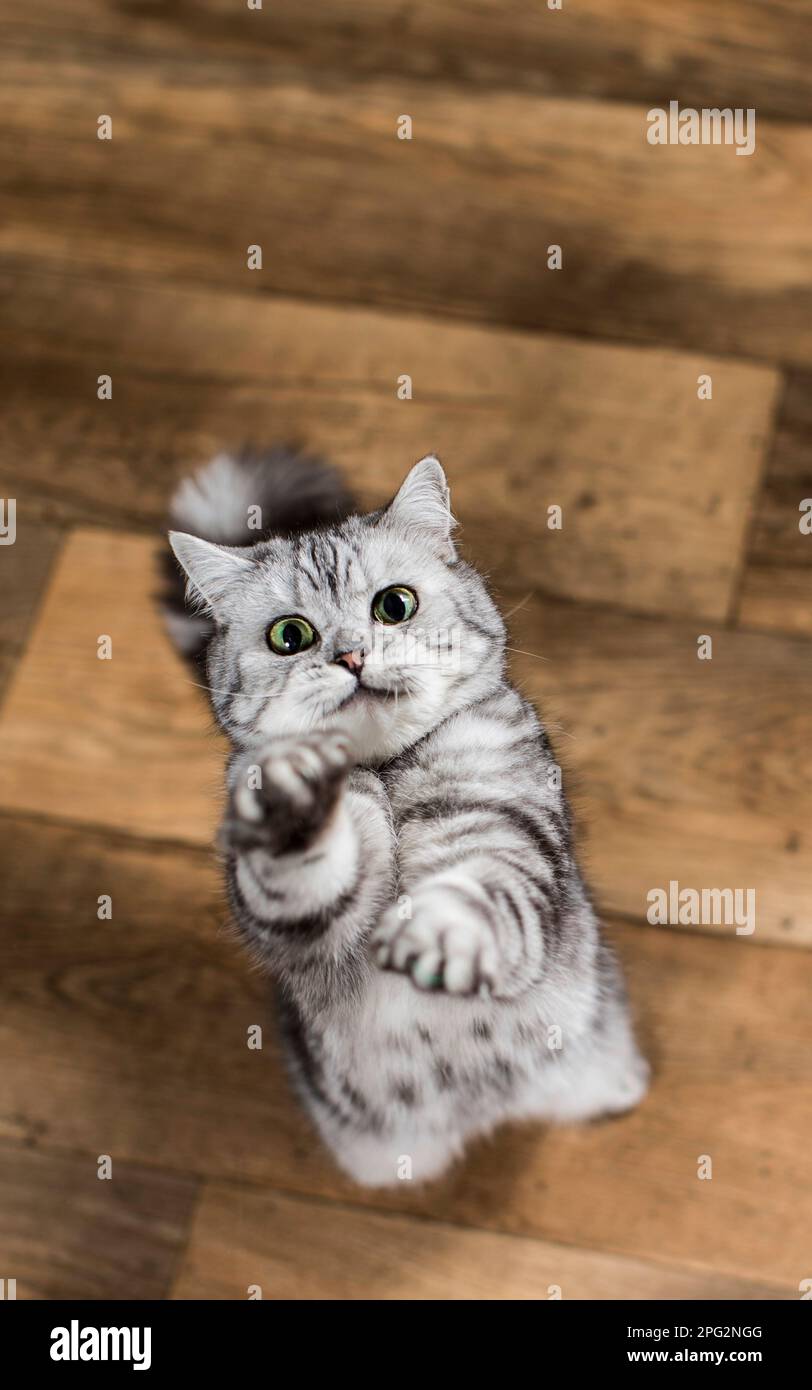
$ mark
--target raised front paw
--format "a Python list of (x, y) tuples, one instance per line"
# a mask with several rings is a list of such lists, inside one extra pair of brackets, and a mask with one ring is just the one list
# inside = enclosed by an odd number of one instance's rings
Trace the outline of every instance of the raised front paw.
[(259, 847), (276, 854), (303, 850), (309, 847), (330, 818), (343, 781), (350, 768), (349, 739), (340, 732), (326, 732), (275, 741), (259, 755), (243, 754), (231, 768), (229, 779), (230, 792), (228, 809), (221, 830), (220, 840), (222, 848), (243, 851)]
[(440, 887), (419, 892), (387, 910), (370, 940), (373, 957), (380, 968), (408, 974), (416, 986), (424, 990), (442, 990), (455, 995), (491, 994), (499, 989), (499, 955), (493, 932), (485, 914), (451, 889)]

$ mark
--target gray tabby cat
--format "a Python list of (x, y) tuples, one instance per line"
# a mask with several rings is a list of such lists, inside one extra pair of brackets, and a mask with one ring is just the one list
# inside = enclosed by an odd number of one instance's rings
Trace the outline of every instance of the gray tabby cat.
[[(229, 799), (221, 835), (234, 917), (244, 938), (276, 980), (292, 1073), (316, 1126), (341, 1168), (362, 1185), (435, 1178), (462, 1152), (467, 1140), (509, 1120), (579, 1121), (632, 1108), (646, 1092), (648, 1069), (634, 1042), (620, 971), (602, 935), (573, 856), (569, 813), (544, 727), (505, 675), (505, 626), (480, 576), (457, 557), (445, 475), (433, 456), (415, 465), (390, 505), (368, 515), (353, 515), (337, 479), (325, 466), (278, 452), (264, 459), (220, 457), (176, 493), (172, 520), (191, 534), (169, 535), (198, 613), (171, 615), (172, 631), (187, 655), (205, 654), (213, 710), (233, 746), (227, 778)], [(252, 545), (250, 507), (277, 533)]]

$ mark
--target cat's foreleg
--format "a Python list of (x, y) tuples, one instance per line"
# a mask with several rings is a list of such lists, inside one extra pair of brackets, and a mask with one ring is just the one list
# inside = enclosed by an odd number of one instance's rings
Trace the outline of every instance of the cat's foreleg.
[(341, 971), (358, 986), (367, 971), (366, 940), (371, 925), (392, 895), (394, 874), (391, 820), (386, 792), (375, 774), (351, 767), (348, 739), (333, 731), (277, 741), (260, 753), (239, 753), (231, 761), (228, 777), (229, 801), (219, 840), (227, 860), (229, 889), (236, 925), (256, 956), (278, 976), (295, 985), (309, 972), (313, 989), (325, 981), (324, 966), (332, 983)]
[(541, 980), (547, 956), (557, 937), (576, 873), (560, 818), (518, 811), (507, 803), (480, 808), (446, 806), (440, 822), (406, 818), (401, 828), (402, 879), (398, 906), (385, 911), (372, 939), (372, 951), (378, 966), (408, 974), (419, 988), (463, 995), (486, 993), (501, 998), (514, 998)]

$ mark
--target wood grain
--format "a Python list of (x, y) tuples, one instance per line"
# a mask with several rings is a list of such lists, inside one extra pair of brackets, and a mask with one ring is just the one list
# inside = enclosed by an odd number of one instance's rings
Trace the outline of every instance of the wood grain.
[(112, 1155), (112, 1178), (99, 1180), (97, 1158), (108, 1149), (79, 1156), (40, 1152), (37, 1148), (2, 1142), (0, 1146), (0, 1212), (3, 1278), (17, 1278), (17, 1299), (159, 1299), (167, 1296), (190, 1221), (196, 1189), (195, 1180), (137, 1168)]
[[(16, 539), (12, 545), (0, 544), (0, 590), (2, 597), (0, 608), (0, 697), (3, 692), (17, 663), (21, 657), (38, 603), (45, 590), (50, 572), (61, 543), (61, 534), (57, 528), (43, 524), (38, 514), (38, 499), (33, 498), (24, 482), (23, 488), (7, 487), (4, 498), (14, 497), (16, 513)], [(6, 476), (10, 482), (13, 476), (10, 470)], [(26, 495), (17, 498), (19, 490)]]
[[(221, 898), (208, 857), (190, 850), (150, 846), (82, 829), (6, 819), (3, 828), (3, 914), (27, 928), (4, 936), (13, 945), (0, 984), (0, 1108), (4, 1140), (96, 1154), (231, 1182), (256, 1184), (407, 1215), (665, 1263), (752, 1283), (777, 1282), (791, 1298), (807, 1273), (807, 1236), (812, 1207), (805, 1171), (812, 955), (695, 935), (613, 924), (655, 1076), (651, 1094), (637, 1113), (614, 1122), (552, 1131), (534, 1127), (507, 1130), (478, 1148), (445, 1183), (421, 1192), (400, 1188), (390, 1196), (371, 1195), (340, 1180), (290, 1093), (275, 1043), (266, 986), (221, 928)], [(99, 892), (113, 897), (113, 921), (95, 919)], [(246, 1029), (263, 1025), (263, 1051), (248, 1051)], [(712, 1157), (712, 1181), (696, 1177), (700, 1155)], [(438, 1253), (437, 1283), (451, 1277)], [(227, 1269), (242, 1280), (241, 1252)], [(235, 1226), (236, 1250), (250, 1235)]]
[[(45, 598), (26, 658), (17, 668), (0, 721), (15, 743), (14, 753), (0, 764), (0, 805), (158, 838), (208, 844), (216, 826), (224, 760), (190, 672), (170, 647), (157, 610), (158, 572), (154, 546), (144, 539), (114, 532), (72, 532), (65, 545), (55, 577)], [(111, 659), (99, 658), (108, 638)]]
[(406, 78), (485, 90), (494, 88), (644, 101), (650, 106), (678, 93), (685, 106), (756, 105), (760, 114), (808, 121), (812, 116), (812, 87), (806, 55), (812, 42), (809, 9), (802, 0), (723, 0), (687, 0), (668, 10), (648, 0), (582, 0), (551, 13), (545, 4), (529, 7), (516, 0), (414, 0), (405, 10), (400, 0), (321, 0), (317, 8), (303, 7), (294, 0), (276, 0), (259, 12), (235, 6), (232, 0), (197, 0), (193, 10), (182, 0), (121, 7), (108, 0), (68, 0), (59, 7), (39, 6), (24, 10), (4, 4), (7, 42), (15, 50), (48, 51), (50, 46), (93, 53), (100, 63), (124, 54), (183, 71), (191, 56), (210, 56), (248, 71), (296, 65), (327, 80), (330, 73), (357, 78), (386, 74), (395, 87)]
[[(505, 587), (520, 586), (647, 611), (724, 617), (732, 603), (743, 558), (749, 513), (760, 477), (779, 379), (774, 371), (712, 358), (441, 324), (419, 318), (181, 289), (8, 275), (0, 277), (3, 310), (0, 355), (8, 359), (9, 405), (1, 430), (0, 484), (16, 487), (45, 518), (162, 528), (172, 482), (223, 446), (295, 438), (335, 459), (367, 502), (377, 505), (391, 495), (412, 462), (432, 448), (444, 457), (471, 557)], [(697, 400), (696, 377), (708, 369), (714, 375), (714, 400)], [(96, 376), (103, 371), (113, 375), (113, 400), (96, 400)], [(404, 372), (412, 377), (413, 399), (398, 400), (396, 382)], [(549, 530), (547, 509), (556, 504), (563, 510), (563, 531)]]
[(790, 372), (782, 395), (763, 485), (754, 505), (752, 530), (737, 617), (742, 625), (776, 629), (812, 637), (812, 534), (799, 530), (799, 522), (809, 507), (801, 511), (802, 501), (812, 498), (812, 463), (810, 459), (810, 438), (812, 434), (812, 374)]
[[(812, 212), (812, 132), (804, 126), (759, 121), (756, 153), (740, 159), (732, 146), (654, 147), (646, 142), (648, 107), (490, 90), (469, 93), (448, 85), (374, 77), (356, 81), (269, 65), (258, 72), (220, 66), (218, 58), (173, 58), (163, 72), (150, 56), (87, 56), (73, 35), (60, 53), (16, 51), (0, 91), (0, 113), (10, 144), (0, 183), (6, 207), (0, 249), (9, 266), (137, 275), (243, 290), (356, 301), (543, 329), (689, 347), (708, 355), (732, 353), (809, 365), (812, 355), (809, 223)], [(96, 139), (96, 112), (117, 113), (112, 142)], [(395, 123), (402, 112), (413, 117), (414, 139), (398, 140)], [(564, 269), (547, 270), (547, 246), (563, 246)], [(247, 247), (263, 246), (263, 270), (246, 269)]]
[[(812, 822), (809, 689), (812, 678), (812, 646), (773, 634), (737, 632), (714, 624), (664, 623), (538, 599), (524, 605), (513, 618), (514, 670), (520, 685), (539, 705), (548, 721), (583, 830), (586, 868), (604, 909), (639, 918), (647, 917), (650, 891), (676, 881), (682, 888), (738, 890), (755, 893), (755, 940), (777, 940), (799, 945), (812, 945), (812, 892), (809, 826)], [(712, 659), (698, 659), (700, 637), (711, 638)], [(734, 926), (707, 927), (731, 937)]]
[(748, 566), (745, 572), (738, 614), (738, 622), (743, 626), (794, 633), (805, 638), (812, 637), (812, 570), (806, 565), (796, 567), (778, 566), (764, 566), (754, 563)]
[[(159, 846), (82, 827), (4, 818), (2, 823), (3, 917), (8, 924), (25, 920), (26, 930), (6, 931), (7, 953), (1, 985), (0, 1042), (5, 1063), (0, 1073), (0, 1139), (85, 1152), (105, 1152), (182, 1172), (270, 1178), (269, 1155), (281, 1145), (293, 1164), (303, 1163), (311, 1175), (330, 1171), (307, 1124), (290, 1096), (275, 1043), (268, 982), (251, 968), (228, 928), (224, 895), (211, 854), (176, 846)], [(257, 1025), (264, 1029), (262, 1052), (247, 1048), (248, 1029)], [(112, 898), (112, 919), (98, 920), (98, 895)]]
[(747, 1282), (710, 1273), (528, 1239), (462, 1229), (439, 1220), (425, 1221), (359, 1211), (344, 1204), (305, 1201), (232, 1184), (208, 1183), (194, 1220), (190, 1240), (172, 1296), (179, 1299), (246, 1299), (250, 1286), (259, 1286), (264, 1300), (546, 1300), (551, 1298), (604, 1299), (774, 1299), (788, 1294), (781, 1286)]
[[(812, 820), (808, 689), (812, 675), (812, 648), (789, 638), (704, 625), (663, 622), (533, 597), (512, 618), (514, 670), (521, 686), (538, 702), (548, 722), (582, 826), (586, 866), (603, 908), (645, 921), (650, 891), (676, 880), (683, 888), (755, 891), (755, 939), (812, 944), (812, 888), (808, 836)], [(0, 764), (0, 807), (205, 847), (211, 842), (219, 812), (224, 745), (213, 733), (200, 690), (169, 647), (153, 603), (155, 546), (146, 538), (100, 531), (72, 533), (0, 719), (0, 735), (8, 752)], [(98, 635), (113, 637), (113, 660), (97, 659)], [(713, 660), (699, 661), (697, 639), (702, 633), (712, 638)], [(709, 928), (741, 943), (748, 940), (729, 923)], [(507, 612), (525, 597), (506, 592), (501, 598)]]

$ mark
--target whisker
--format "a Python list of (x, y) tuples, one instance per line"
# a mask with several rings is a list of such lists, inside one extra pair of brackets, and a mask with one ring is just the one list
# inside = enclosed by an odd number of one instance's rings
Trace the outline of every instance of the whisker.
[(530, 656), (543, 661), (549, 662), (553, 659), (546, 657), (534, 652), (512, 647), (506, 647), (505, 650), (521, 654)]
[(508, 619), (525, 606), (534, 595), (535, 591), (530, 591), (522, 600), (506, 613), (502, 615), (504, 620)]
[(212, 687), (208, 685), (185, 678), (186, 682), (196, 687), (211, 693), (233, 694), (233, 692), (225, 688)]
[(559, 724), (551, 724), (544, 720), (544, 726), (546, 730), (553, 730), (577, 742), (575, 735), (566, 730)]

